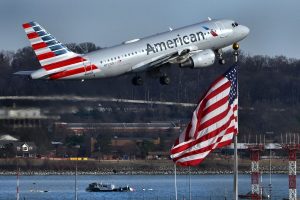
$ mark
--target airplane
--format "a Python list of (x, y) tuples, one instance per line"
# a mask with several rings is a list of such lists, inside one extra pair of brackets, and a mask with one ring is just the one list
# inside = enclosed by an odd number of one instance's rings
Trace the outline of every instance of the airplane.
[[(55, 80), (78, 79), (84, 80), (88, 79), (114, 77), (130, 73), (134, 74), (132, 81), (133, 85), (143, 85), (143, 80), (139, 74), (144, 71), (158, 70), (162, 66), (176, 63), (183, 68), (187, 67), (196, 68), (206, 67), (214, 64), (216, 57), (218, 58), (220, 64), (226, 64), (223, 55), (223, 49), (231, 45), (236, 51), (239, 47), (238, 42), (244, 39), (249, 33), (249, 28), (234, 21), (225, 19), (215, 20), (208, 18), (208, 20), (181, 28), (175, 29), (170, 28), (168, 31), (143, 38), (126, 41), (121, 44), (109, 48), (105, 48), (85, 54), (78, 54), (71, 51), (36, 22), (23, 23), (23, 27), (40, 64), (41, 68), (34, 71), (21, 71), (14, 73), (18, 75), (26, 75), (33, 79), (46, 79)], [(161, 74), (159, 82), (163, 85), (168, 85), (171, 79), (165, 74)]]

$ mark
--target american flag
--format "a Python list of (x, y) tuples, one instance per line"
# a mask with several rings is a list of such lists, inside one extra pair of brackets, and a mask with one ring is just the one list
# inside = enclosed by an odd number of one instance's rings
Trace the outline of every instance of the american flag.
[(174, 145), (171, 150), (171, 157), (177, 165), (186, 166), (195, 166), (202, 162), (204, 159), (212, 150), (231, 144), (233, 137), (238, 131), (238, 123), (237, 121), (238, 107), (237, 72), (235, 64), (224, 74), (213, 83), (212, 84), (207, 92), (201, 100), (193, 114), (191, 121), (185, 129), (176, 140)]

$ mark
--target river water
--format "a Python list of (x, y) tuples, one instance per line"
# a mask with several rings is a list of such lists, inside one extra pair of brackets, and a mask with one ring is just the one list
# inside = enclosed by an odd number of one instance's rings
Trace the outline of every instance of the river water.
[[(175, 199), (174, 184), (174, 176), (170, 175), (78, 175), (77, 179), (78, 199), (91, 200), (153, 200), (171, 200)], [(20, 199), (40, 200), (61, 199), (67, 200), (75, 199), (75, 181), (74, 176), (56, 175), (51, 175), (43, 176), (36, 175), (32, 176), (20, 176)], [(216, 200), (223, 199), (232, 199), (233, 183), (233, 175), (191, 175), (191, 183), (192, 199)], [(124, 186), (128, 185), (134, 188), (135, 192), (127, 192), (99, 193), (86, 192), (85, 190), (89, 183), (94, 182), (101, 182), (106, 183), (110, 183), (119, 186)], [(16, 199), (16, 176), (0, 176), (0, 200)], [(281, 199), (288, 196), (288, 176), (284, 175), (272, 175), (272, 191), (273, 199)], [(189, 199), (189, 175), (177, 175), (178, 199)], [(244, 194), (250, 191), (250, 175), (239, 175), (239, 190), (240, 194)], [(264, 187), (269, 184), (269, 178), (267, 175), (262, 178)], [(36, 192), (40, 190), (47, 190), (50, 192)]]

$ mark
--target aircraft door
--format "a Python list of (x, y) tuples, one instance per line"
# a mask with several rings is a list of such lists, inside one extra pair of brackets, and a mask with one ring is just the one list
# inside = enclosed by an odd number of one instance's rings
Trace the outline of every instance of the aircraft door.
[(219, 22), (217, 22), (215, 23), (217, 28), (217, 33), (221, 36), (219, 37), (223, 38), (228, 36), (228, 34), (225, 27), (223, 23)]

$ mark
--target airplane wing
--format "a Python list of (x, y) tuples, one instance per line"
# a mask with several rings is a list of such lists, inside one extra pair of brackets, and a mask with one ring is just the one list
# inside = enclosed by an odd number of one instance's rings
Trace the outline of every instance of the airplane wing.
[(178, 51), (163, 55), (158, 56), (148, 60), (146, 60), (132, 67), (131, 71), (134, 72), (140, 72), (146, 70), (150, 70), (154, 68), (158, 67), (166, 63), (181, 63), (185, 61), (192, 55), (199, 51), (191, 51), (191, 50), (187, 48), (188, 49), (184, 49), (179, 52)]

